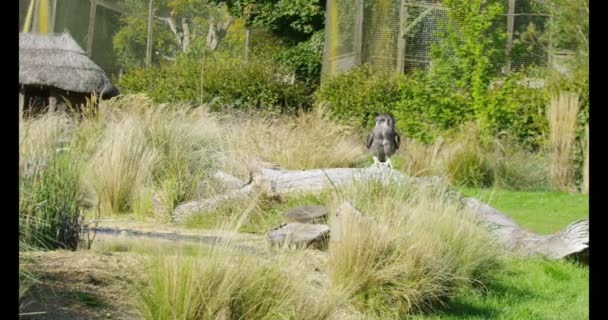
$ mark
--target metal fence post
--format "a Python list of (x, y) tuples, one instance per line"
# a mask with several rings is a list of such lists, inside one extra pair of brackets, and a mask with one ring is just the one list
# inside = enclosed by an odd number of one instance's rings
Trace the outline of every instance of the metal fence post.
[(148, 19), (147, 32), (146, 56), (146, 58), (145, 62), (146, 66), (151, 66), (152, 50), (153, 28), (152, 29), (153, 21), (153, 0), (150, 0), (149, 3)]

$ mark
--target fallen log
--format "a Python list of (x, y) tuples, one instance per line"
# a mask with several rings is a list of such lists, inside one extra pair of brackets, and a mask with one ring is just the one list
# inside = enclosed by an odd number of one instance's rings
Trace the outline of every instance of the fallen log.
[(477, 215), (488, 227), (493, 234), (504, 244), (507, 249), (523, 255), (529, 255), (538, 254), (557, 259), (566, 258), (573, 258), (581, 261), (586, 262), (588, 258), (589, 238), (589, 222), (588, 218), (575, 221), (556, 233), (551, 235), (540, 235), (524, 228), (523, 228), (505, 214), (475, 198), (465, 197), (460, 200)]
[[(340, 168), (297, 170), (287, 170), (274, 166), (260, 168), (253, 173), (249, 182), (241, 188), (233, 189), (222, 195), (194, 201), (180, 205), (174, 210), (174, 221), (181, 221), (188, 215), (198, 211), (209, 210), (221, 203), (257, 191), (273, 195), (300, 192), (311, 192), (320, 191), (329, 187), (338, 187), (350, 184), (354, 181), (367, 181), (377, 179), (382, 181), (411, 182), (421, 185), (438, 183), (442, 180), (438, 177), (411, 177), (393, 169), (373, 167), (365, 168)], [(588, 254), (589, 228), (588, 219), (583, 219), (572, 223), (558, 233), (551, 235), (540, 235), (523, 228), (503, 213), (477, 199), (462, 196), (453, 191), (461, 198), (461, 202), (473, 211), (490, 229), (504, 245), (508, 249), (522, 255), (538, 254), (553, 258), (561, 258), (574, 257), (585, 260)]]
[(273, 195), (303, 192), (317, 192), (332, 186), (344, 186), (356, 180), (370, 180), (374, 179), (400, 181), (412, 179), (419, 183), (434, 181), (438, 177), (422, 178), (409, 177), (397, 171), (386, 168), (337, 168), (323, 169), (289, 170), (283, 169), (276, 166), (259, 168), (251, 174), (250, 181), (241, 187), (234, 188), (236, 184), (231, 181), (239, 181), (226, 173), (215, 174), (215, 177), (222, 177), (229, 189), (226, 193), (212, 197), (192, 201), (178, 205), (174, 210), (173, 217), (173, 222), (182, 222), (191, 214), (204, 211), (211, 210), (221, 203), (249, 194), (255, 191)]

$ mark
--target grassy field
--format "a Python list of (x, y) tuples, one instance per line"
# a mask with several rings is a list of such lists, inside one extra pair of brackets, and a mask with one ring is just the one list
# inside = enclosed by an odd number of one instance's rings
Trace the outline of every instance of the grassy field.
[[(413, 318), (423, 320), (441, 319), (589, 319), (589, 267), (565, 261), (553, 261), (538, 257), (539, 258), (506, 258), (502, 261), (503, 269), (495, 275), (493, 282), (485, 289), (463, 288), (446, 307), (431, 314), (418, 315)], [(480, 198), (513, 217), (521, 225), (539, 233), (552, 233), (562, 228), (569, 223), (588, 216), (588, 195), (557, 192), (519, 192), (491, 189), (462, 189), (464, 194)]]
[[(455, 204), (452, 193), (443, 185), (387, 184), (372, 181), (322, 193), (272, 196), (260, 192), (191, 216), (182, 227), (194, 232), (235, 231), (257, 240), (278, 256), (238, 256), (220, 248), (200, 256), (196, 247), (184, 246), (183, 250), (168, 249), (157, 252), (151, 243), (110, 243), (100, 252), (91, 252), (91, 260), (108, 253), (130, 254), (137, 259), (152, 252), (136, 304), (146, 319), (235, 317), (251, 315), (242, 319), (280, 318), (303, 319), (400, 319), (413, 314), (420, 319), (580, 319), (588, 316), (588, 268), (561, 261), (506, 257), (485, 229), (474, 222), (470, 214)], [(146, 220), (166, 221), (178, 204), (223, 193), (226, 187), (212, 175), (219, 169), (246, 181), (252, 168), (264, 160), (291, 169), (327, 167), (361, 167), (370, 157), (363, 149), (356, 128), (341, 127), (329, 133), (325, 127), (330, 122), (321, 111), (274, 119), (233, 117), (220, 118), (203, 110), (180, 105), (157, 107), (143, 97), (133, 96), (107, 104), (98, 115), (73, 122), (64, 116), (50, 115), (25, 121), (21, 127), (20, 192), (27, 195), (20, 204), (20, 217), (52, 220), (54, 204), (73, 204), (69, 209), (89, 208), (90, 213), (107, 218), (120, 217), (140, 228)], [(476, 157), (479, 150), (471, 132), (444, 149), (434, 146), (408, 150), (408, 164), (416, 158), (419, 164), (402, 172), (446, 177), (452, 183), (485, 177), (484, 172), (495, 172), (494, 178), (506, 187), (544, 185), (545, 173), (529, 178), (536, 167), (521, 165), (533, 162), (528, 154), (512, 158)], [(587, 195), (554, 192), (517, 192), (494, 189), (460, 189), (464, 194), (479, 198), (508, 214), (524, 227), (543, 234), (551, 233), (588, 214)], [(279, 251), (265, 246), (265, 232), (281, 223), (283, 211), (291, 207), (313, 203), (326, 205), (332, 213), (347, 199), (366, 215), (349, 214), (327, 219), (332, 233), (327, 251), (311, 250)], [(50, 263), (70, 261), (72, 273), (79, 273), (79, 255), (41, 255), (37, 257)], [(66, 297), (86, 308), (100, 306), (70, 285)], [(29, 267), (44, 279), (50, 273), (32, 263), (22, 270), (25, 276)], [(72, 210), (66, 221), (79, 219), (80, 210)], [(127, 292), (116, 287), (111, 295), (119, 297)], [(492, 170), (484, 170), (485, 162), (498, 163)], [(324, 141), (323, 148), (305, 141)], [(234, 120), (243, 126), (224, 126)], [(57, 153), (58, 148), (67, 146), (67, 152)], [(348, 155), (334, 150), (354, 150)]]
[(558, 231), (570, 223), (583, 218), (588, 217), (589, 209), (588, 195), (577, 193), (555, 192), (525, 192), (509, 191), (497, 189), (477, 189), (467, 188), (460, 190), (463, 194), (477, 198), (491, 205), (509, 216), (522, 226), (538, 233), (543, 234), (550, 234)]

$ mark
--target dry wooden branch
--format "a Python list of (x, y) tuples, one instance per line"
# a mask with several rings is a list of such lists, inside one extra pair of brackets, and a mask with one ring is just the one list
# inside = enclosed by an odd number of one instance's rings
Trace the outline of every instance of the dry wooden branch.
[[(243, 185), (240, 180), (224, 173), (216, 174), (233, 189), (219, 196), (194, 201), (180, 205), (174, 211), (174, 221), (183, 221), (185, 217), (193, 213), (211, 209), (222, 203), (256, 191), (273, 195), (297, 192), (316, 192), (332, 186), (337, 187), (347, 185), (357, 180), (362, 181), (377, 179), (384, 181), (411, 182), (421, 185), (440, 182), (440, 177), (417, 178), (404, 175), (398, 171), (387, 168), (342, 168), (295, 170), (287, 170), (274, 166), (257, 168), (249, 182)], [(487, 224), (490, 229), (507, 248), (519, 254), (527, 255), (538, 254), (553, 258), (579, 257), (584, 260), (588, 254), (589, 228), (588, 219), (579, 220), (569, 225), (561, 231), (552, 235), (540, 235), (520, 227), (517, 223), (501, 212), (477, 199), (464, 197), (460, 200), (474, 212)]]

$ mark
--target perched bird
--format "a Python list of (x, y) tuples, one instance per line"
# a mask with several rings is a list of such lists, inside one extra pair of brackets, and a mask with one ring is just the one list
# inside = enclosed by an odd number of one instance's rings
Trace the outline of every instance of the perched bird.
[(392, 166), (389, 157), (393, 155), (399, 147), (400, 143), (400, 136), (395, 130), (395, 118), (390, 114), (381, 114), (376, 117), (376, 124), (372, 131), (368, 136), (367, 143), (368, 150), (374, 155), (374, 165), (378, 165), (381, 163), (385, 163), (392, 168)]

